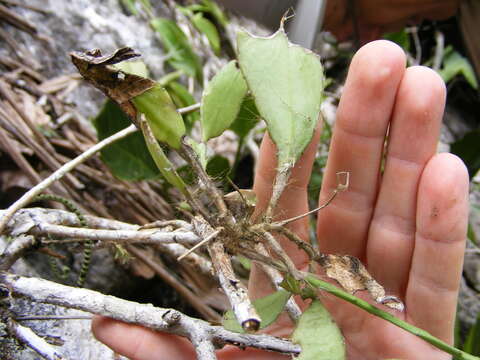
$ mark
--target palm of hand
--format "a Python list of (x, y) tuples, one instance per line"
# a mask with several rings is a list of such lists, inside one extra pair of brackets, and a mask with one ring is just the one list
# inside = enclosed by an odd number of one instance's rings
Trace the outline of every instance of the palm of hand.
[[(339, 107), (331, 149), (320, 196), (320, 204), (336, 186), (336, 171), (350, 171), (350, 189), (337, 197), (333, 203), (319, 213), (318, 230), (320, 249), (325, 253), (348, 254), (358, 257), (388, 293), (399, 296), (405, 302), (406, 312), (396, 315), (446, 341), (451, 342), (459, 282), (461, 273), (467, 217), (468, 175), (460, 160), (449, 154), (434, 155), (444, 106), (445, 90), (442, 80), (432, 71), (421, 67), (405, 68), (405, 57), (402, 50), (391, 43), (380, 41), (368, 44), (359, 51), (353, 60)], [(327, 295), (323, 300), (340, 327), (346, 340), (349, 359), (382, 359), (449, 358), (445, 354), (406, 332), (351, 305)], [(120, 353), (135, 359), (158, 359), (161, 353), (165, 359), (193, 359), (194, 355), (189, 343), (173, 336), (101, 318), (94, 322), (93, 329), (96, 337)], [(291, 182), (279, 202), (279, 216), (288, 218), (307, 212), (307, 187), (319, 137), (318, 133), (294, 169)], [(275, 148), (267, 136), (263, 143), (254, 187), (260, 210), (268, 203), (275, 171)], [(219, 352), (221, 359), (281, 359), (278, 354), (228, 348)], [(268, 293), (262, 274), (254, 268), (251, 275), (250, 293), (254, 298)], [(306, 255), (284, 239), (279, 240), (299, 268), (304, 268), (308, 262)], [(308, 240), (308, 226), (306, 218), (290, 224), (291, 230)], [(291, 323), (283, 318), (270, 330), (276, 335), (287, 336), (291, 330)], [(384, 147), (384, 140), (388, 127), (389, 142), (383, 175), (379, 177)]]

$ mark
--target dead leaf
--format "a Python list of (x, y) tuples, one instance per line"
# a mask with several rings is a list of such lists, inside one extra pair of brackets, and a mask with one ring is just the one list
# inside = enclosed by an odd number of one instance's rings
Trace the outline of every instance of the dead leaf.
[(327, 276), (337, 281), (349, 294), (354, 294), (358, 291), (367, 290), (375, 301), (402, 312), (404, 307), (402, 302), (397, 298), (393, 296), (386, 296), (385, 290), (369, 273), (360, 260), (355, 257), (348, 255), (321, 255), (317, 260), (323, 268)]
[(152, 80), (135, 75), (126, 73), (109, 65), (111, 65), (139, 56), (132, 48), (126, 47), (119, 49), (110, 55), (103, 56), (98, 48), (84, 53), (78, 52), (73, 52), (70, 54), (72, 62), (77, 68), (82, 76), (90, 83), (119, 105), (122, 109), (130, 118), (135, 124), (137, 112), (130, 100), (153, 87), (156, 83)]

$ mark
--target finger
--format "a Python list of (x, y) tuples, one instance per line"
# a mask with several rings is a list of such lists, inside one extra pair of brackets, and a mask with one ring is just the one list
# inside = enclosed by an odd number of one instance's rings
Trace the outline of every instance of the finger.
[(125, 323), (108, 318), (99, 316), (94, 316), (92, 323), (92, 330), (95, 337), (100, 341), (116, 352), (133, 360), (191, 360), (195, 359), (195, 354), (192, 345), (186, 339), (176, 336), (159, 332), (137, 325)]
[(445, 102), (445, 86), (443, 81), (433, 70), (418, 66), (407, 69), (403, 78), (398, 92), (390, 130), (385, 169), (369, 232), (367, 248), (367, 262), (370, 273), (390, 292), (403, 296), (406, 287), (414, 244), (415, 234), (417, 191), (422, 172), (428, 160), (435, 154)]
[(429, 161), (422, 175), (419, 188), (417, 207), (417, 227), (415, 245), (406, 296), (406, 306), (408, 321), (440, 338), (445, 341), (452, 343), (458, 291), (461, 276), (468, 218), (468, 172), (460, 159), (451, 154), (439, 154)]
[(377, 193), (380, 166), (386, 130), (391, 116), (397, 90), (405, 69), (405, 56), (402, 49), (393, 43), (381, 40), (370, 43), (361, 48), (352, 60), (344, 91), (339, 105), (332, 143), (320, 195), (320, 205), (326, 200), (337, 186), (336, 172), (345, 171), (350, 172), (350, 186), (348, 190), (338, 195), (335, 200), (318, 214), (317, 232), (321, 251), (326, 253), (349, 254), (360, 258), (364, 257), (368, 227)]

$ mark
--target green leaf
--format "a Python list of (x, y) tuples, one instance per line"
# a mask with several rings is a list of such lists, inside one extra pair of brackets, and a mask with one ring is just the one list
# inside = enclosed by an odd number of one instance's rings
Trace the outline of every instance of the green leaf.
[[(253, 302), (253, 305), (261, 319), (260, 330), (272, 324), (278, 317), (284, 309), (287, 302), (292, 294), (284, 290), (280, 290), (263, 298), (258, 299)], [(232, 310), (225, 312), (222, 322), (222, 325), (228, 330), (239, 333), (246, 333), (238, 322)]]
[(215, 75), (206, 88), (203, 94), (201, 112), (202, 136), (204, 141), (220, 135), (231, 125), (237, 116), (247, 91), (247, 85), (239, 69), (237, 69), (235, 61), (231, 61), (221, 69), (219, 73)]
[(346, 352), (344, 340), (340, 330), (326, 309), (319, 300), (314, 300), (307, 310), (303, 313), (298, 322), (298, 324), (292, 336), (293, 342), (300, 344), (302, 351), (296, 359), (301, 360), (339, 360), (346, 359)]
[(182, 178), (178, 174), (175, 169), (173, 165), (165, 154), (163, 150), (154, 135), (149, 123), (146, 119), (140, 119), (140, 126), (146, 142), (149, 151), (158, 168), (166, 180), (172, 185), (181, 191), (182, 194), (187, 195), (188, 193), (186, 185)]
[(201, 13), (197, 13), (190, 18), (192, 22), (197, 29), (206, 36), (215, 54), (219, 56), (221, 48), (220, 43), (220, 37), (218, 32), (214, 24), (209, 20), (204, 17)]
[(474, 89), (478, 89), (478, 85), (474, 70), (468, 59), (464, 57), (455, 51), (451, 51), (446, 54), (443, 60), (443, 68), (438, 72), (446, 83), (450, 81), (453, 78), (458, 75), (463, 75), (467, 81)]
[[(110, 169), (113, 175), (122, 180), (129, 181), (138, 181), (156, 178), (159, 176), (159, 172), (152, 158), (149, 153), (143, 137), (141, 133), (137, 132), (126, 137), (116, 142), (101, 150), (101, 159)], [(93, 121), (99, 140), (106, 138), (131, 125), (131, 121), (123, 111), (113, 101), (108, 100), (104, 105), (98, 115)]]
[(218, 23), (224, 27), (228, 26), (228, 20), (225, 14), (215, 2), (211, 0), (202, 0), (202, 2), (204, 6), (204, 12), (209, 12), (215, 19)]
[(228, 159), (220, 155), (216, 155), (209, 159), (206, 167), (206, 171), (209, 176), (215, 179), (221, 179), (225, 177), (230, 171), (230, 165)]
[(410, 37), (406, 30), (404, 29), (402, 30), (397, 32), (384, 34), (383, 38), (390, 41), (394, 42), (404, 49), (404, 51), (409, 52), (411, 44), (410, 43)]
[(138, 11), (135, 6), (135, 0), (121, 0), (121, 2), (125, 9), (128, 10), (129, 13), (133, 15), (138, 15)]
[(322, 67), (317, 55), (299, 46), (290, 44), (282, 27), (273, 36), (266, 38), (255, 37), (241, 31), (237, 37), (239, 56), (239, 64), (254, 98), (261, 117), (266, 121), (270, 135), (277, 146), (278, 152), (278, 169), (291, 168), (295, 162), (301, 155), (311, 140), (319, 118), (324, 79)]
[(244, 99), (240, 108), (240, 110), (236, 118), (232, 124), (231, 123), (230, 129), (236, 133), (239, 137), (241, 139), (245, 138), (248, 134), (256, 125), (260, 119), (260, 116), (256, 107), (253, 97), (247, 95)]
[[(175, 104), (179, 108), (186, 107), (197, 103), (196, 99), (190, 93), (186, 87), (175, 81), (171, 81), (173, 82), (169, 82), (166, 88)], [(200, 119), (200, 115), (198, 111), (194, 111), (187, 114), (182, 115), (184, 121), (188, 133), (190, 131), (194, 123)]]
[(196, 78), (200, 83), (202, 80), (202, 66), (198, 57), (193, 51), (190, 45), (187, 37), (183, 31), (178, 27), (174, 21), (162, 18), (157, 18), (151, 21), (151, 25), (156, 32), (160, 35), (160, 39), (168, 54), (168, 63), (174, 68), (182, 71), (188, 75)]
[(168, 93), (164, 88), (157, 84), (156, 86), (135, 97), (131, 100), (138, 111), (144, 114), (155, 136), (158, 140), (166, 143), (175, 149), (179, 149), (181, 145), (181, 139), (186, 131), (183, 119), (177, 110), (173, 102)]
[(470, 330), (468, 334), (466, 342), (465, 342), (463, 350), (473, 355), (478, 356), (480, 355), (480, 313), (477, 318), (476, 322), (472, 328)]
[(451, 145), (451, 152), (457, 155), (463, 160), (467, 167), (471, 179), (480, 169), (480, 130), (475, 130), (468, 133), (461, 139), (457, 141)]

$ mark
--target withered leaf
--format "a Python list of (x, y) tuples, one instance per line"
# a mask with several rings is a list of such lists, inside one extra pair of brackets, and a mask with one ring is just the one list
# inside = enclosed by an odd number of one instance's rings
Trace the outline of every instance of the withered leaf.
[(132, 48), (124, 47), (117, 50), (112, 54), (103, 56), (99, 49), (94, 49), (84, 53), (80, 52), (70, 52), (71, 60), (85, 80), (101, 91), (107, 96), (118, 104), (134, 123), (136, 123), (137, 112), (130, 100), (150, 89), (156, 84), (153, 80), (124, 72), (111, 66), (120, 62), (139, 56)]
[(352, 294), (362, 290), (367, 290), (374, 300), (391, 308), (402, 311), (403, 309), (403, 304), (400, 300), (393, 296), (386, 296), (385, 290), (369, 273), (360, 260), (355, 257), (348, 255), (330, 255), (322, 254), (317, 260), (323, 268), (327, 276), (335, 280), (347, 291)]

